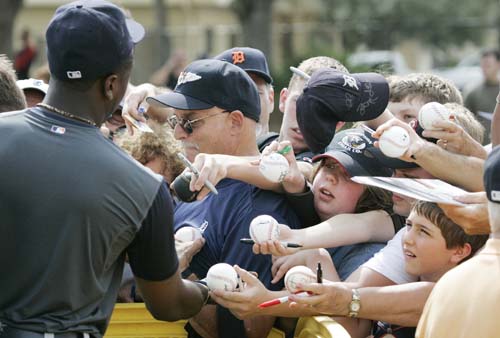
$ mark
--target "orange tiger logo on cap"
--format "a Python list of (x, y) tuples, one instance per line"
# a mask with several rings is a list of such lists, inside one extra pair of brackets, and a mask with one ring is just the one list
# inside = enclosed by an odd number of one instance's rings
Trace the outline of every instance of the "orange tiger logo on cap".
[(245, 61), (245, 56), (244, 52), (240, 51), (234, 51), (236, 52), (232, 52), (232, 54), (233, 64), (244, 63)]

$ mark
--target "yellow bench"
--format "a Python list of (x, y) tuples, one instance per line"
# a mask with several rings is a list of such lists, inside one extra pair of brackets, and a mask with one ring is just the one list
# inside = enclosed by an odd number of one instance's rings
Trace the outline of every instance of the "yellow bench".
[(314, 317), (303, 317), (299, 319), (295, 332), (294, 337), (297, 338), (351, 338), (350, 334), (339, 324), (334, 320), (327, 316), (316, 316)]
[[(105, 338), (186, 338), (188, 333), (184, 330), (185, 320), (173, 322), (158, 321), (152, 317), (145, 307), (144, 303), (125, 303), (123, 304), (116, 304), (106, 333)], [(267, 338), (286, 338), (283, 332), (273, 328)]]

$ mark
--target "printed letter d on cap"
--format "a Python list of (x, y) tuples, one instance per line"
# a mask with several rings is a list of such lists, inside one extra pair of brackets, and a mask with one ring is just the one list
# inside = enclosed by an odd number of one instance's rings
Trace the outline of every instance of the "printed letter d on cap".
[(245, 63), (245, 56), (244, 52), (240, 51), (236, 51), (232, 53), (233, 64)]

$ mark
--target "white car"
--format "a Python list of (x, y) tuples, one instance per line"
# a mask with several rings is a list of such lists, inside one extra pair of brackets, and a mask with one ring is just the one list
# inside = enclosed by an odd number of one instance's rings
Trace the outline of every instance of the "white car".
[(467, 92), (471, 88), (478, 84), (483, 80), (483, 76), (482, 71), (480, 65), (480, 54), (473, 54), (468, 56), (459, 62), (455, 67), (449, 68), (437, 68), (432, 70), (432, 74), (433, 73), (451, 81), (463, 92)]

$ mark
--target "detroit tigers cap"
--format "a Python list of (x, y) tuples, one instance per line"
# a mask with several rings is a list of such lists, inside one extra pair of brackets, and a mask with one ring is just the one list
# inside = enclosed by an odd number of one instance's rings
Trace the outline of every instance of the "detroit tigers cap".
[(181, 110), (200, 110), (209, 109), (216, 106), (220, 108), (232, 111), (237, 110), (241, 111), (245, 116), (258, 122), (260, 115), (260, 100), (256, 85), (247, 73), (240, 68), (227, 62), (213, 59), (196, 60), (188, 65), (180, 75), (178, 79), (177, 84), (173, 91), (156, 96), (147, 98), (147, 102), (151, 104), (161, 104)]
[(497, 203), (500, 203), (500, 147), (497, 147), (492, 150), (484, 164), (484, 175), (483, 177), (486, 194), (489, 201)]
[(307, 146), (315, 153), (320, 153), (330, 144), (335, 134), (336, 125), (340, 121), (348, 122), (370, 120), (379, 116), (385, 109), (388, 103), (389, 95), (389, 86), (385, 78), (379, 74), (371, 73), (348, 74), (331, 68), (321, 68), (313, 73), (302, 93), (297, 100), (297, 121)]
[(263, 52), (258, 49), (253, 48), (249, 47), (235, 47), (230, 49), (229, 49), (214, 57), (215, 59), (228, 62), (233, 64), (241, 68), (249, 73), (253, 73), (264, 79), (267, 83), (271, 84), (273, 80), (270, 73), (266, 57)]
[(133, 20), (126, 18), (122, 9), (108, 1), (100, 0), (81, 0), (66, 4), (58, 8), (50, 22), (46, 32), (47, 50), (47, 56), (51, 74), (61, 80), (95, 80), (112, 72), (132, 55), (135, 44), (143, 38), (145, 33), (143, 26)]

